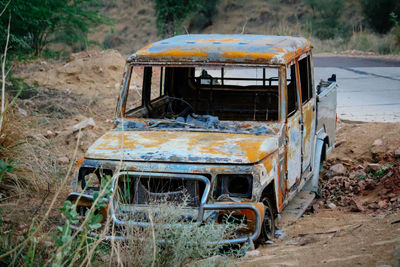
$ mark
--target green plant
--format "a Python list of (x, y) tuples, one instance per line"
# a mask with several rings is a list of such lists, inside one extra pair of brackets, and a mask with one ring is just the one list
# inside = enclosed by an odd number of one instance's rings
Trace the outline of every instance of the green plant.
[(179, 33), (183, 32), (182, 24), (189, 16), (200, 10), (203, 4), (203, 0), (152, 0), (154, 1), (157, 19), (157, 27), (158, 31), (161, 36), (172, 36)]
[(394, 44), (397, 49), (400, 50), (400, 29), (399, 16), (392, 12), (390, 15), (392, 21), (394, 25), (393, 30), (394, 40)]
[(5, 174), (10, 173), (16, 168), (14, 164), (9, 162), (7, 158), (5, 160), (1, 159), (0, 162), (0, 183), (3, 179), (4, 175), (7, 175)]
[[(70, 1), (56, 0), (32, 0), (28, 1), (22, 0), (12, 0), (8, 6), (7, 13), (11, 15), (12, 27), (10, 41), (13, 50), (33, 50), (35, 55), (39, 55), (48, 44), (54, 42), (61, 42), (71, 46), (77, 45), (81, 48), (86, 48), (89, 43), (87, 37), (88, 32), (95, 26), (99, 24), (110, 24), (112, 21), (97, 10), (94, 6), (100, 3), (96, 0), (74, 0)], [(0, 47), (4, 47), (8, 20), (10, 16), (2, 16), (0, 19)], [(8, 1), (0, 0), (0, 10), (5, 7)]]
[(305, 3), (309, 5), (313, 11), (313, 15), (310, 22), (311, 29), (309, 29), (314, 35), (323, 40), (327, 39), (331, 39), (337, 36), (348, 36), (349, 31), (345, 24), (340, 23), (340, 19), (344, 6), (345, 0), (305, 0)]
[(397, 0), (362, 0), (361, 3), (364, 18), (370, 27), (375, 31), (379, 33), (387, 33), (394, 25), (391, 19), (391, 13), (398, 15), (400, 14), (400, 2)]

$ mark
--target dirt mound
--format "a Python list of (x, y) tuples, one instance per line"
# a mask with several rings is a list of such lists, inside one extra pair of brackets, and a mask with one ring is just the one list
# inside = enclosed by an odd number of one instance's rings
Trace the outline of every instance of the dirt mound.
[(329, 156), (324, 165), (325, 170), (321, 175), (320, 184), (322, 191), (323, 200), (319, 202), (319, 207), (323, 208), (327, 207), (332, 208), (339, 207), (351, 211), (359, 211), (367, 213), (380, 213), (386, 211), (400, 211), (400, 157), (399, 153), (400, 143), (400, 123), (340, 123), (338, 129), (336, 147)]
[(346, 123), (342, 122), (338, 124), (338, 130), (336, 136), (336, 140), (335, 149), (330, 154), (328, 160), (328, 167), (336, 163), (341, 163), (346, 166), (356, 166), (359, 164), (365, 168), (370, 163), (388, 162), (393, 161), (394, 150), (400, 149), (400, 123), (381, 123), (377, 122), (363, 123)]
[(400, 211), (400, 166), (394, 165), (388, 168), (383, 168), (375, 172), (370, 172), (366, 174), (361, 170), (357, 169), (356, 171), (357, 175), (353, 175), (355, 170), (350, 171), (350, 177), (342, 176), (335, 176), (323, 182), (322, 189), (322, 195), (325, 200), (323, 204), (329, 207), (332, 207), (332, 202), (336, 206), (342, 207), (350, 211), (370, 213), (379, 213), (385, 211)]
[(107, 95), (118, 93), (118, 89), (121, 81), (125, 61), (119, 52), (112, 50), (106, 50), (104, 51), (86, 51), (74, 54), (69, 57), (66, 62), (54, 64), (50, 64), (44, 61), (29, 66), (30, 71), (22, 71), (17, 75), (25, 80), (30, 85), (38, 84), (42, 86), (81, 94), (92, 97), (102, 95)]

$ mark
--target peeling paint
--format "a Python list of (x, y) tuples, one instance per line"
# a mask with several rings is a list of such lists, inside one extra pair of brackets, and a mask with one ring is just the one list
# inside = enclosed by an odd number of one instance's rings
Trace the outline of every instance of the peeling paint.
[(286, 64), (298, 56), (312, 49), (309, 41), (301, 37), (279, 36), (251, 35), (244, 35), (238, 34), (234, 35), (212, 34), (190, 34), (177, 36), (150, 44), (129, 57), (128, 62), (153, 61), (196, 62), (210, 62), (251, 63), (280, 64)]

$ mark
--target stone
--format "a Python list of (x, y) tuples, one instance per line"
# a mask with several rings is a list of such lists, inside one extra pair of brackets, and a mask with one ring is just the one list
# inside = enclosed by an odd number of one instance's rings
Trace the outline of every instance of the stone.
[(343, 182), (345, 189), (349, 189), (350, 187), (350, 182), (346, 181), (344, 181), (344, 184)]
[(68, 164), (69, 162), (69, 158), (64, 156), (65, 157), (59, 157), (57, 160), (58, 163), (63, 164)]
[(256, 257), (260, 255), (260, 251), (258, 250), (254, 250), (250, 251), (247, 251), (245, 255), (245, 257)]
[(28, 117), (28, 112), (25, 110), (21, 108), (18, 108), (18, 112), (22, 115), (26, 117), (27, 115)]
[(95, 122), (94, 122), (93, 118), (89, 118), (85, 120), (80, 122), (77, 124), (73, 126), (73, 132), (75, 132), (89, 127), (92, 128), (96, 126)]
[(382, 200), (381, 199), (378, 203), (379, 210), (380, 209), (385, 209), (388, 205), (388, 203), (386, 201)]
[(400, 149), (396, 149), (394, 152), (394, 157), (396, 158), (400, 158)]
[(369, 163), (367, 166), (367, 170), (376, 172), (380, 170), (381, 169), (381, 165), (376, 163)]
[(332, 166), (331, 166), (329, 170), (328, 171), (327, 176), (330, 177), (344, 175), (346, 172), (346, 170), (342, 163), (341, 165), (340, 163)]
[(368, 206), (369, 209), (371, 209), (375, 210), (379, 208), (378, 204), (374, 202), (372, 204), (371, 202)]
[(349, 178), (351, 179), (358, 178), (362, 178), (367, 176), (367, 175), (363, 170), (359, 169), (355, 170), (352, 170), (349, 174)]
[(336, 209), (337, 207), (334, 203), (330, 202), (328, 204), (327, 202), (327, 207), (331, 209)]
[(360, 181), (359, 180), (358, 185), (360, 189), (360, 191), (364, 191), (365, 189), (365, 181)]
[(376, 139), (373, 143), (372, 145), (375, 146), (382, 146), (383, 145), (383, 141), (380, 139)]
[(56, 134), (50, 130), (47, 130), (45, 134), (44, 133), (44, 137), (49, 138), (54, 137)]

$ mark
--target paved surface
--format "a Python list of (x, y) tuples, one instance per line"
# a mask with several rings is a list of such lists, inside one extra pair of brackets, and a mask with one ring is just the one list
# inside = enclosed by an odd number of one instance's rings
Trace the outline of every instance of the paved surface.
[(337, 81), (339, 85), (338, 92), (338, 100), (337, 113), (339, 118), (344, 120), (361, 121), (400, 122), (400, 61), (385, 59), (350, 57), (315, 57), (315, 75), (316, 85), (322, 79), (326, 79), (334, 73), (337, 77)]

